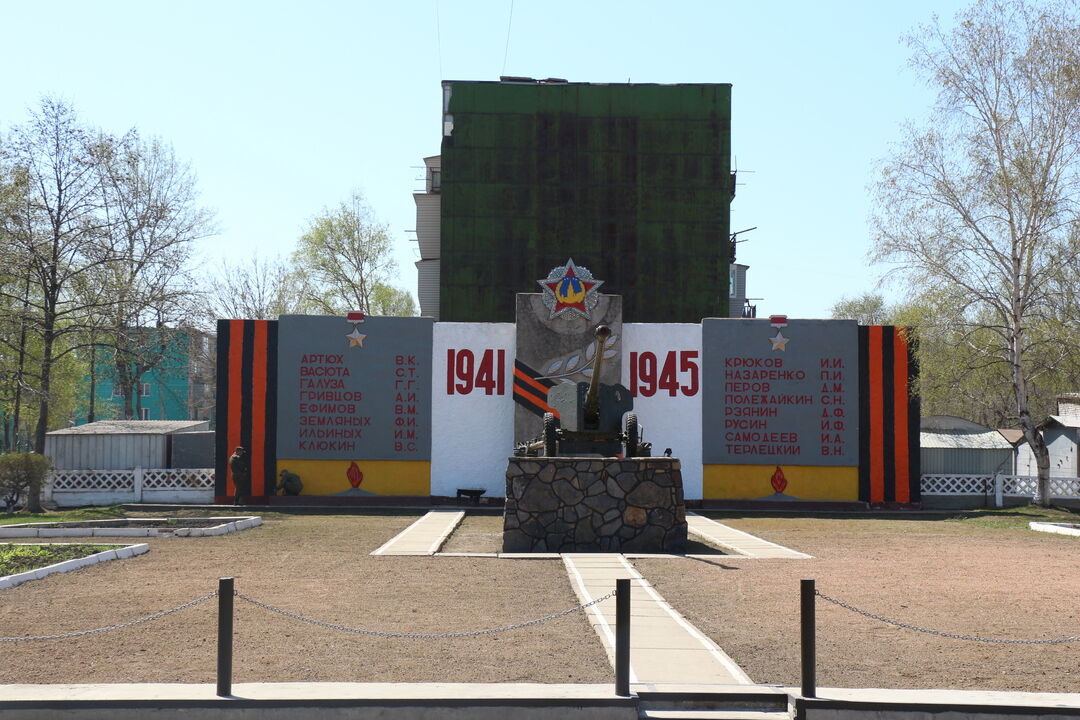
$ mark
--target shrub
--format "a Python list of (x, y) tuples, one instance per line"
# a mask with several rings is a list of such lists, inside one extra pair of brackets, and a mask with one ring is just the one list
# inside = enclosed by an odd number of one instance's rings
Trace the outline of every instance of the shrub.
[(12, 513), (17, 509), (20, 498), (29, 499), (39, 493), (49, 471), (51, 463), (48, 457), (34, 453), (12, 453), (0, 456), (0, 500), (5, 504), (5, 512)]

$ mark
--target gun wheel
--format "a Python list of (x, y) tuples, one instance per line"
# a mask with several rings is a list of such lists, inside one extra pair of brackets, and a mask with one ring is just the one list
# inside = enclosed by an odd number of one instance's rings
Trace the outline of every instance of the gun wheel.
[(632, 412), (628, 412), (625, 416), (625, 457), (629, 458), (637, 456), (639, 452), (639, 428), (636, 413)]
[(544, 455), (548, 457), (556, 457), (558, 453), (558, 437), (559, 419), (552, 413), (545, 413), (543, 417), (543, 429)]

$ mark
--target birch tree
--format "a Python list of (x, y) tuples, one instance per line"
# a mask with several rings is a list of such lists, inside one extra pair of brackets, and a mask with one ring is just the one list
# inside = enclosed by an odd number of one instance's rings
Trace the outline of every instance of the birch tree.
[(959, 349), (955, 356), (971, 370), (1002, 368), (1010, 386), (1015, 420), (1037, 459), (1039, 481), (1036, 503), (1048, 504), (1049, 455), (1030, 402), (1033, 390), (1050, 367), (1045, 360), (1076, 347), (1077, 326), (1068, 320), (1080, 271), (1080, 21), (1077, 0), (1032, 4), (1019, 0), (985, 1), (961, 13), (950, 30), (936, 20), (909, 36), (913, 66), (937, 92), (937, 101), (927, 126), (908, 125), (903, 140), (885, 162), (876, 193), (874, 260), (891, 264), (915, 296), (932, 289), (946, 312), (937, 318), (952, 330)]

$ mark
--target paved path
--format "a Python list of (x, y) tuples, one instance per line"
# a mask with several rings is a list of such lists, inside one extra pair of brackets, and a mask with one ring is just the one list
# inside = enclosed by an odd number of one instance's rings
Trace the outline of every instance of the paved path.
[(709, 543), (731, 551), (737, 555), (755, 558), (786, 559), (806, 559), (812, 556), (770, 542), (694, 513), (687, 513), (688, 531), (691, 536), (700, 536)]
[(370, 554), (374, 555), (434, 555), (465, 516), (465, 511), (436, 509), (428, 512), (405, 530)]
[[(663, 599), (623, 555), (615, 553), (573, 553), (561, 555), (553, 553), (547, 557), (561, 558), (580, 601), (586, 603), (611, 592), (618, 578), (631, 578), (631, 682), (655, 684), (687, 683), (709, 685), (747, 685), (753, 682), (714, 642), (692, 625)], [(437, 509), (429, 512), (375, 551), (372, 555), (435, 555), (465, 515), (463, 510)], [(755, 558), (807, 558), (811, 556), (769, 542), (690, 512), (687, 517), (690, 532), (739, 556)], [(616, 602), (611, 598), (588, 609), (590, 620), (613, 664)], [(524, 557), (537, 558), (541, 554), (528, 554)]]
[[(695, 628), (666, 602), (623, 556), (616, 554), (575, 554), (563, 554), (563, 561), (579, 599), (585, 604), (614, 590), (616, 578), (631, 578), (631, 683), (751, 684), (751, 680), (717, 645)], [(613, 662), (614, 648), (616, 601), (611, 598), (588, 609), (589, 619)]]

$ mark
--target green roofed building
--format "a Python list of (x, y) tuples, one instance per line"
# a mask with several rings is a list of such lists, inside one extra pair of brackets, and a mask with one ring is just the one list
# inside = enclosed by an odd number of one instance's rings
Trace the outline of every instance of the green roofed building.
[[(735, 190), (730, 165), (730, 84), (598, 84), (506, 78), (499, 82), (445, 81), (441, 158), (427, 158), (427, 193), (417, 193), (421, 312), (443, 321), (514, 321), (515, 293), (538, 291), (537, 281), (571, 258), (605, 283), (601, 291), (624, 296), (624, 318), (631, 322), (697, 322), (703, 317), (729, 316), (729, 206)], [(436, 242), (422, 229), (425, 206), (430, 230), (436, 205), (440, 208)]]

